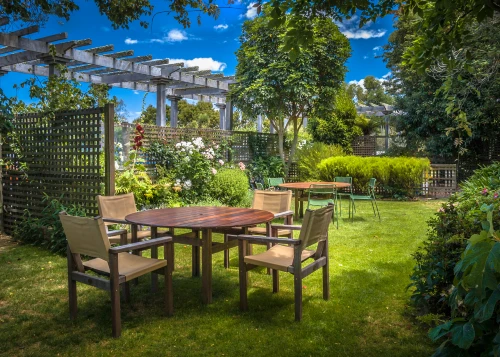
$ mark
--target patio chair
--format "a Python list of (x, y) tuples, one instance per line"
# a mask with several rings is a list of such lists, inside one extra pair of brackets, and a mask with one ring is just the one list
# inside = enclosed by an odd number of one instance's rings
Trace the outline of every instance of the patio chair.
[(284, 183), (284, 179), (282, 178), (266, 178), (266, 184), (268, 189), (280, 189), (279, 185)]
[(351, 210), (349, 210), (349, 218), (350, 216), (353, 222), (354, 219), (354, 214), (356, 210), (355, 202), (356, 200), (365, 201), (369, 200), (371, 202), (374, 215), (376, 217), (378, 213), (379, 220), (381, 219), (378, 207), (375, 196), (375, 190), (376, 178), (371, 178), (368, 183), (368, 194), (366, 195), (357, 195), (351, 194), (350, 198), (351, 198), (353, 210), (352, 208), (352, 218), (351, 215)]
[[(128, 215), (137, 212), (137, 210), (133, 193), (113, 196), (106, 196), (98, 195), (97, 198), (99, 213), (105, 223), (105, 228), (111, 244), (119, 243), (120, 245), (126, 244), (131, 242), (132, 234), (125, 229), (113, 230), (108, 230), (109, 226), (114, 224), (129, 225), (125, 218)], [(138, 229), (137, 236), (138, 240), (140, 240), (151, 237), (151, 231)], [(163, 232), (157, 235), (161, 237), (171, 232)]]
[[(337, 190), (334, 184), (310, 184), (308, 192), (308, 201), (307, 210), (312, 206), (318, 206), (323, 207), (332, 204), (335, 206), (335, 211), (337, 208)], [(338, 228), (338, 214), (337, 216), (337, 230)]]
[[(273, 292), (277, 293), (279, 289), (279, 271), (290, 273), (294, 275), (295, 315), (295, 320), (300, 321), (302, 317), (302, 279), (321, 267), (323, 274), (323, 296), (324, 300), (329, 300), (329, 271), (328, 242), (328, 230), (334, 209), (333, 204), (316, 210), (307, 209), (303, 220), (302, 227), (286, 225), (273, 225), (273, 230), (280, 229), (287, 229), (300, 230), (299, 240), (291, 239), (245, 235), (237, 235), (239, 246), (239, 270), (240, 292), (240, 309), (244, 311), (248, 309), (247, 293), (248, 277), (248, 271), (256, 267), (263, 266), (273, 270)], [(247, 243), (256, 243), (254, 242), (274, 244), (271, 248), (262, 253), (254, 255), (247, 255)], [(302, 263), (310, 259), (314, 261), (302, 268)], [(305, 249), (317, 243), (317, 248), (313, 250)]]
[[(283, 217), (285, 225), (291, 225), (293, 222), (293, 211), (290, 210), (291, 206), (292, 195), (292, 191), (273, 191), (255, 190), (252, 206), (253, 209), (265, 210), (274, 214), (275, 219)], [(248, 233), (254, 235), (262, 235), (271, 236), (271, 222), (267, 222), (266, 227), (248, 227)], [(279, 229), (275, 234), (279, 237), (286, 237), (293, 238), (293, 231), (289, 229)], [(229, 267), (229, 250), (225, 250), (224, 260), (226, 269)], [(227, 241), (227, 235), (224, 240)]]
[(342, 208), (341, 206), (342, 202), (342, 197), (348, 197), (349, 209), (350, 211), (351, 198), (349, 197), (353, 194), (352, 187), (352, 177), (335, 177), (333, 182), (349, 183), (350, 185), (349, 187), (343, 188), (337, 188), (337, 194), (339, 210), (338, 213), (341, 218)]
[[(129, 298), (128, 282), (135, 278), (151, 272), (164, 274), (165, 280), (165, 310), (167, 315), (171, 316), (173, 312), (172, 271), (173, 262), (172, 237), (165, 237), (111, 248), (102, 218), (91, 218), (71, 216), (62, 211), (59, 216), (68, 242), (67, 254), (68, 270), (69, 305), (70, 319), (76, 319), (77, 311), (77, 281), (110, 292), (111, 296), (112, 316), (112, 334), (115, 338), (120, 336), (121, 332), (120, 301), (120, 285), (124, 286), (126, 298)], [(165, 259), (152, 259), (128, 253), (130, 251), (138, 251), (146, 249), (155, 249), (159, 246), (164, 246)], [(88, 270), (110, 278), (106, 279), (87, 274)], [(82, 262), (80, 254), (95, 258), (88, 261)]]

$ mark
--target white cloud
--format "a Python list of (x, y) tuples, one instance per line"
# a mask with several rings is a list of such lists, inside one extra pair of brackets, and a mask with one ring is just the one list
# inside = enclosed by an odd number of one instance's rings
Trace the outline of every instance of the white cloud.
[(382, 47), (381, 46), (377, 46), (373, 48), (374, 51), (378, 51), (382, 50)]
[(365, 24), (364, 29), (359, 27), (359, 19), (355, 14), (351, 19), (336, 23), (339, 28), (340, 32), (344, 34), (348, 39), (362, 39), (379, 38), (384, 36), (388, 31), (384, 29), (368, 30), (367, 28), (374, 24), (372, 22)]
[(244, 17), (248, 19), (252, 19), (256, 17), (258, 15), (257, 12), (257, 7), (255, 7), (253, 6), (257, 3), (253, 2), (247, 6), (247, 10), (245, 14), (241, 15), (240, 18), (242, 18)]
[(366, 30), (358, 29), (353, 31), (352, 30), (348, 30), (340, 31), (349, 39), (363, 39), (378, 38), (383, 37), (386, 33), (388, 31), (380, 29), (376, 30)]
[(363, 58), (364, 59), (368, 59), (369, 58), (366, 54)]
[(185, 31), (182, 31), (177, 29), (173, 29), (169, 31), (166, 38), (167, 38), (167, 41), (172, 42), (178, 42), (183, 41), (188, 39), (188, 38)]
[(220, 24), (215, 26), (214, 25), (214, 29), (217, 31), (221, 31), (220, 32), (227, 30), (229, 26), (226, 24)]
[(226, 63), (217, 61), (210, 57), (208, 58), (195, 58), (190, 60), (182, 59), (169, 59), (170, 63), (176, 63), (183, 62), (186, 67), (193, 67), (198, 66), (199, 70), (203, 70), (222, 71), (227, 67)]
[(139, 91), (135, 90), (132, 92), (137, 95), (140, 94)]
[(134, 40), (130, 38), (126, 38), (125, 40), (125, 44), (131, 45), (133, 44), (137, 44), (138, 42), (138, 40)]

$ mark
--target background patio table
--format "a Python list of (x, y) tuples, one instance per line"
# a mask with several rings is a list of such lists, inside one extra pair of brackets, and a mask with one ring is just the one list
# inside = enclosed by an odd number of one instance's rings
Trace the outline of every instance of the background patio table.
[[(229, 233), (247, 233), (247, 227), (271, 221), (274, 217), (272, 213), (267, 211), (247, 208), (225, 207), (177, 207), (144, 211), (131, 214), (124, 218), (132, 224), (132, 241), (137, 241), (137, 225), (151, 226), (151, 239), (156, 237), (158, 227), (179, 228), (189, 228), (194, 232), (180, 235), (173, 235), (173, 242), (192, 245), (193, 265), (193, 275), (199, 275), (199, 248), (202, 247), (202, 303), (207, 304), (212, 303), (212, 254), (225, 250), (237, 245), (237, 241), (230, 241), (222, 243), (212, 242), (212, 230), (217, 229), (227, 229)], [(237, 231), (231, 232), (232, 227), (242, 227)], [(199, 231), (203, 233), (200, 241)], [(152, 252), (152, 256), (156, 253)]]
[(311, 184), (316, 184), (333, 185), (337, 188), (346, 188), (352, 185), (348, 183), (338, 182), (292, 182), (288, 183), (284, 183), (279, 185), (279, 187), (290, 189), (294, 190), (295, 203), (294, 208), (294, 219), (299, 219), (299, 204), (300, 206), (300, 217), (303, 218), (303, 201), (307, 200), (307, 196), (304, 195), (304, 191), (308, 189)]

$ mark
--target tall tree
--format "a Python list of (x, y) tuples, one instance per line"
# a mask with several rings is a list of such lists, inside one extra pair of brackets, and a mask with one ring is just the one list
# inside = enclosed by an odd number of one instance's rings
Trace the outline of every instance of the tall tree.
[(394, 97), (386, 92), (385, 87), (383, 83), (373, 76), (370, 75), (365, 77), (363, 81), (363, 85), (356, 83), (352, 83), (347, 86), (347, 93), (360, 104), (368, 105), (371, 104), (379, 105), (386, 104), (394, 104)]
[(191, 104), (185, 100), (180, 100), (178, 106), (179, 104), (179, 110), (178, 123), (180, 127), (199, 128), (206, 128), (215, 129), (219, 127), (219, 121), (220, 117), (218, 112), (214, 109), (211, 103), (199, 101), (195, 104)]
[(302, 125), (303, 118), (309, 116), (315, 106), (332, 107), (336, 91), (342, 86), (346, 70), (345, 63), (351, 52), (349, 42), (330, 19), (319, 19), (315, 21), (308, 51), (303, 51), (293, 62), (287, 53), (289, 49), (285, 44), (286, 24), (280, 27), (270, 28), (269, 22), (272, 20), (270, 14), (271, 8), (265, 8), (262, 16), (245, 22), (240, 40), (241, 45), (237, 53), (238, 64), (236, 70), (237, 82), (231, 90), (230, 95), (236, 106), (249, 116), (264, 115), (270, 120), (278, 135), (280, 156), (284, 161), (285, 155), (283, 145), (288, 126), (292, 128), (293, 136), (288, 166), (293, 159), (297, 144), (298, 132)]

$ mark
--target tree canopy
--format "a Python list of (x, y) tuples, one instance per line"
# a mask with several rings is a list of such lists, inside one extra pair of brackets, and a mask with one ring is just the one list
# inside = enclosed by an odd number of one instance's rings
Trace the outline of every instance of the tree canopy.
[(253, 116), (262, 115), (267, 117), (278, 133), (280, 154), (284, 160), (283, 139), (289, 126), (293, 128), (293, 138), (290, 156), (293, 160), (299, 130), (302, 124), (303, 118), (308, 117), (314, 107), (332, 108), (336, 92), (342, 86), (346, 70), (345, 63), (351, 52), (349, 41), (338, 29), (331, 19), (317, 19), (314, 24), (313, 31), (308, 50), (301, 52), (294, 62), (290, 59), (285, 41), (286, 33), (286, 24), (280, 27), (270, 27), (269, 23), (272, 19), (270, 15), (271, 8), (263, 10), (263, 15), (244, 23), (242, 34), (240, 38), (241, 46), (237, 52), (238, 64), (236, 70), (237, 82), (231, 90), (230, 95), (236, 106), (246, 114)]
[(352, 83), (348, 84), (346, 90), (350, 97), (355, 100), (359, 104), (368, 105), (373, 104), (377, 105), (390, 104), (394, 104), (394, 97), (386, 92), (385, 86), (376, 78), (370, 75), (364, 78), (363, 85), (356, 83)]

